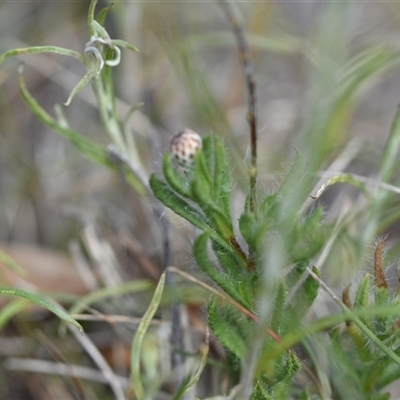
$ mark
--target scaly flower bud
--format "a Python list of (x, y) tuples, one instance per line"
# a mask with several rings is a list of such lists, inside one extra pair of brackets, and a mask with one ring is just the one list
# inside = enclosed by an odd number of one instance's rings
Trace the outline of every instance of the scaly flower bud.
[(190, 168), (193, 166), (194, 160), (196, 153), (202, 149), (202, 140), (199, 134), (194, 131), (190, 129), (186, 128), (176, 133), (172, 138), (170, 144), (170, 149), (171, 153), (174, 157), (180, 166), (184, 168)]

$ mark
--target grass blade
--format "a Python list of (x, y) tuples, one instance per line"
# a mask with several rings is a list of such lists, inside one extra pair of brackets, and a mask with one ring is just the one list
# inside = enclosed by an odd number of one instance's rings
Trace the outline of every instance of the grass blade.
[(31, 95), (28, 90), (24, 81), (22, 67), (19, 68), (19, 82), (21, 95), (35, 116), (46, 126), (70, 140), (73, 145), (88, 159), (106, 167), (113, 169), (115, 168), (114, 164), (110, 161), (107, 151), (89, 140), (75, 131), (61, 125), (46, 112)]
[(78, 328), (82, 333), (83, 331), (82, 326), (65, 312), (61, 309), (57, 307), (49, 300), (45, 298), (35, 294), (19, 289), (14, 288), (0, 287), (0, 295), (11, 295), (21, 297), (29, 300), (47, 309), (57, 315), (61, 319), (65, 321), (70, 323)]
[(165, 284), (165, 271), (161, 276), (153, 297), (147, 310), (144, 315), (132, 342), (131, 353), (131, 367), (130, 384), (138, 400), (144, 399), (144, 390), (140, 375), (141, 377), (140, 368), (140, 358), (143, 341), (151, 321), (160, 304)]
[(89, 305), (103, 300), (113, 296), (120, 296), (131, 293), (136, 293), (149, 290), (153, 288), (154, 284), (149, 280), (137, 280), (120, 285), (97, 290), (83, 297), (73, 305), (69, 310), (69, 314), (77, 314), (81, 312), (85, 307)]
[(5, 52), (0, 56), (0, 64), (6, 59), (10, 57), (17, 56), (23, 54), (51, 53), (62, 55), (71, 56), (75, 58), (84, 63), (84, 60), (82, 54), (76, 51), (69, 49), (59, 47), (55, 46), (31, 46), (33, 47), (11, 49)]

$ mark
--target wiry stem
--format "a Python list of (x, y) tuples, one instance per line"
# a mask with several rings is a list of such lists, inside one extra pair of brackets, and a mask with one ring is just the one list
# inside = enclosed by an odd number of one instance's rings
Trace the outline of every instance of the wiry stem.
[(248, 107), (247, 118), (250, 129), (250, 142), (251, 158), (249, 174), (250, 180), (250, 209), (252, 212), (256, 212), (256, 194), (257, 172), (257, 126), (256, 103), (256, 86), (253, 77), (253, 66), (250, 54), (250, 49), (243, 24), (241, 20), (240, 14), (235, 4), (229, 0), (218, 0), (225, 12), (229, 20), (236, 38), (239, 52), (239, 58), (243, 67), (243, 71), (246, 83), (248, 99)]

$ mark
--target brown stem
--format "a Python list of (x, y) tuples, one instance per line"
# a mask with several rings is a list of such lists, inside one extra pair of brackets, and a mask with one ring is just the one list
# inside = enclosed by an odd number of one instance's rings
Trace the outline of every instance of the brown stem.
[(218, 0), (226, 14), (232, 27), (233, 32), (236, 37), (240, 61), (241, 61), (247, 89), (248, 101), (248, 107), (247, 118), (250, 129), (250, 138), (251, 160), (249, 173), (250, 183), (250, 209), (253, 213), (257, 211), (256, 200), (257, 166), (257, 126), (256, 103), (256, 86), (253, 77), (253, 66), (250, 54), (250, 49), (243, 24), (240, 17), (240, 14), (235, 4), (229, 0)]
[(374, 256), (374, 262), (375, 282), (377, 287), (380, 288), (388, 288), (388, 284), (385, 275), (385, 273), (383, 265), (383, 254), (384, 248), (386, 241), (387, 237), (385, 237), (381, 239), (377, 243)]

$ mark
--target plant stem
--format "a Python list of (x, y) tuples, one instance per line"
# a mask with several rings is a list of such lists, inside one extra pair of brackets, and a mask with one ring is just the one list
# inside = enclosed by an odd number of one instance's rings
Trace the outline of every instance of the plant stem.
[(249, 173), (250, 183), (250, 210), (256, 213), (257, 209), (256, 200), (257, 166), (257, 126), (256, 103), (256, 86), (253, 77), (253, 66), (250, 54), (250, 49), (243, 24), (240, 15), (239, 11), (234, 3), (229, 0), (218, 0), (226, 14), (232, 27), (233, 33), (235, 34), (237, 42), (239, 54), (239, 58), (243, 67), (243, 71), (246, 83), (248, 99), (248, 106), (247, 119), (250, 129), (250, 143), (251, 157)]

